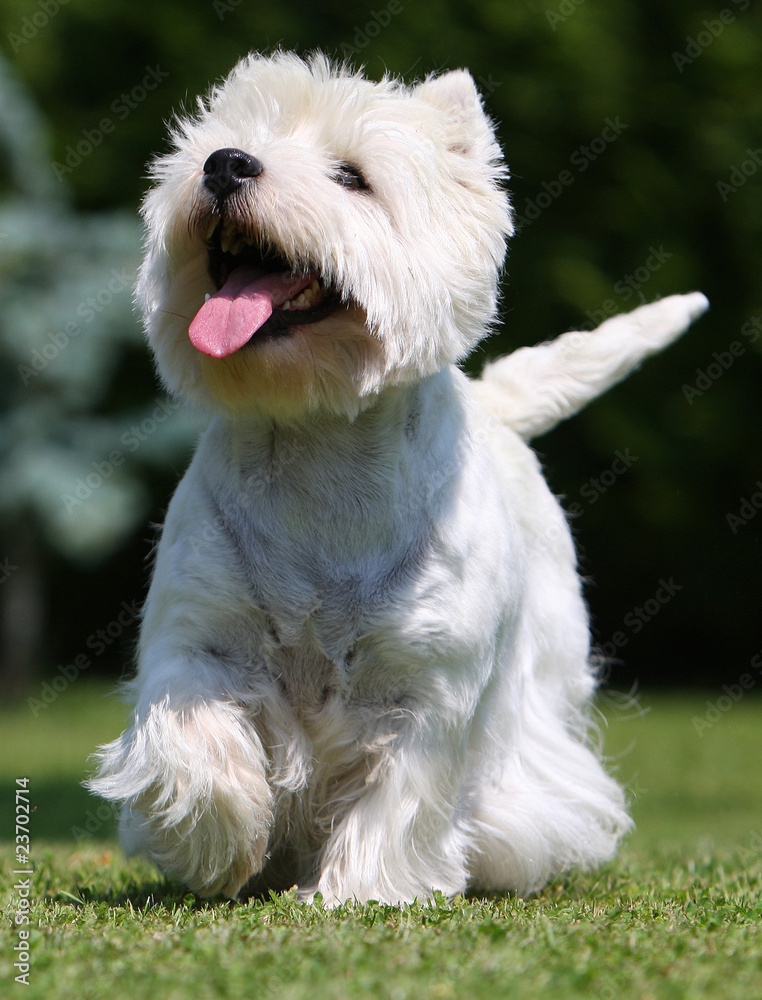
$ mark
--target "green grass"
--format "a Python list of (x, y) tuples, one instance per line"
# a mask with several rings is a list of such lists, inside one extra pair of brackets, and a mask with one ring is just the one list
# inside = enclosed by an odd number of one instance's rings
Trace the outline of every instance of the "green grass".
[[(605, 702), (607, 751), (632, 794), (637, 831), (627, 839), (617, 860), (596, 873), (572, 873), (529, 901), (506, 898), (444, 900), (401, 908), (372, 904), (329, 910), (297, 903), (290, 894), (244, 904), (200, 902), (141, 862), (126, 862), (116, 847), (113, 817), (78, 786), (94, 745), (118, 733), (126, 711), (101, 688), (78, 682), (34, 718), (28, 708), (0, 712), (0, 899), (3, 905), (0, 959), (0, 996), (90, 1000), (119, 996), (171, 1000), (225, 997), (326, 1000), (432, 998), (547, 1000), (647, 1000), (664, 998), (756, 1000), (762, 993), (762, 769), (758, 766), (762, 703), (747, 695), (699, 737), (692, 720), (707, 714), (706, 697), (641, 697), (646, 715), (615, 699)], [(29, 777), (33, 862), (29, 988), (15, 983), (12, 946), (19, 940), (14, 922), (13, 793), (16, 777)]]

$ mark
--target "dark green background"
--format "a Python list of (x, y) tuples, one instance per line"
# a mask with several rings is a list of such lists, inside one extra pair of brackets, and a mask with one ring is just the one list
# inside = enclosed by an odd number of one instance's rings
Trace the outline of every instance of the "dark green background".
[[(743, 334), (762, 321), (760, 226), (762, 211), (762, 116), (762, 36), (759, 7), (738, 3), (698, 5), (687, 0), (508, 2), (413, 0), (376, 4), (219, 2), (215, 3), (73, 0), (63, 5), (5, 1), (0, 12), (0, 45), (49, 124), (50, 179), (56, 187), (54, 166), (107, 116), (116, 126), (66, 178), (74, 211), (90, 219), (119, 208), (134, 212), (145, 187), (145, 162), (165, 145), (165, 121), (251, 49), (318, 47), (364, 66), (371, 77), (387, 72), (413, 79), (434, 71), (468, 66), (481, 87), (511, 168), (510, 188), (518, 215), (527, 219), (534, 205), (550, 203), (513, 238), (507, 264), (501, 327), (468, 366), (477, 371), (486, 357), (539, 341), (664, 294), (700, 289), (710, 298), (712, 310), (682, 341), (577, 418), (536, 443), (553, 489), (579, 511), (574, 523), (598, 642), (625, 635), (610, 673), (616, 686), (734, 683), (762, 648), (758, 592), (761, 513), (732, 530), (727, 518), (762, 488), (759, 388), (762, 383), (762, 344)], [(0, 586), (3, 615), (5, 690), (33, 664), (46, 677), (81, 653), (95, 630), (144, 592), (151, 533), (186, 462), (186, 444), (169, 449), (167, 460), (133, 466), (143, 488), (138, 527), (119, 543), (83, 559), (63, 554), (37, 524), (34, 510), (15, 511), (2, 532), (0, 556), (28, 569), (26, 603), (18, 603), (21, 570)], [(158, 390), (146, 352), (127, 345), (105, 372), (99, 401), (82, 406), (78, 421), (114, 418), (156, 398)], [(135, 626), (128, 624), (91, 670), (118, 673), (129, 659)], [(143, 80), (148, 66), (168, 75), (122, 119), (113, 110)], [(632, 613), (658, 593), (663, 579), (681, 588), (636, 630)], [(685, 392), (715, 360), (715, 352), (730, 366), (689, 401)], [(609, 120), (627, 128), (596, 157), (586, 154)], [(36, 645), (18, 629), (18, 607), (33, 611)], [(638, 458), (614, 483), (608, 475), (618, 452)], [(9, 176), (0, 166), (3, 199), (16, 196)], [(11, 427), (12, 406), (3, 404), (0, 429)], [(573, 183), (558, 185), (561, 172), (570, 171)]]

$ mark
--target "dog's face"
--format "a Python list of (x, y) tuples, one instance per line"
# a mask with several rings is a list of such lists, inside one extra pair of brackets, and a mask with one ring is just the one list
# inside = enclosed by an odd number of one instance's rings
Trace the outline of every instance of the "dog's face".
[(409, 89), (394, 81), (375, 83), (332, 67), (320, 56), (308, 62), (282, 52), (271, 57), (251, 56), (242, 61), (190, 119), (178, 122), (172, 152), (154, 163), (155, 185), (146, 197), (147, 252), (137, 289), (149, 339), (167, 386), (205, 405), (237, 414), (263, 412), (288, 419), (319, 410), (355, 415), (383, 386), (419, 379), (464, 356), (486, 332), (496, 310), (497, 279), (511, 222), (498, 146), (469, 74), (449, 73)]

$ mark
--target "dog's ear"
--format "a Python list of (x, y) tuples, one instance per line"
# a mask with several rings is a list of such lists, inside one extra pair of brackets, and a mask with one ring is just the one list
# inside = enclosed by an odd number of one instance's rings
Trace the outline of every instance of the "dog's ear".
[(446, 117), (447, 139), (448, 148), (454, 152), (491, 158), (494, 154), (494, 134), (492, 126), (483, 108), (480, 96), (472, 76), (465, 70), (455, 70), (436, 76), (431, 76), (417, 86), (414, 91), (416, 96), (444, 112)]

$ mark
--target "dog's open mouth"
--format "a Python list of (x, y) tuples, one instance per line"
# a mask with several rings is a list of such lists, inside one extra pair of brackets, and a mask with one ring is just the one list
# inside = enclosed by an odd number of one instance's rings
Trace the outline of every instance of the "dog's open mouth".
[(293, 326), (311, 324), (327, 317), (341, 303), (337, 292), (326, 285), (318, 271), (304, 266), (296, 267), (275, 249), (247, 236), (228, 221), (217, 220), (207, 233), (208, 269), (218, 291), (207, 299), (190, 324), (189, 335), (194, 346), (205, 354), (217, 358), (227, 357), (256, 339), (287, 334)]

